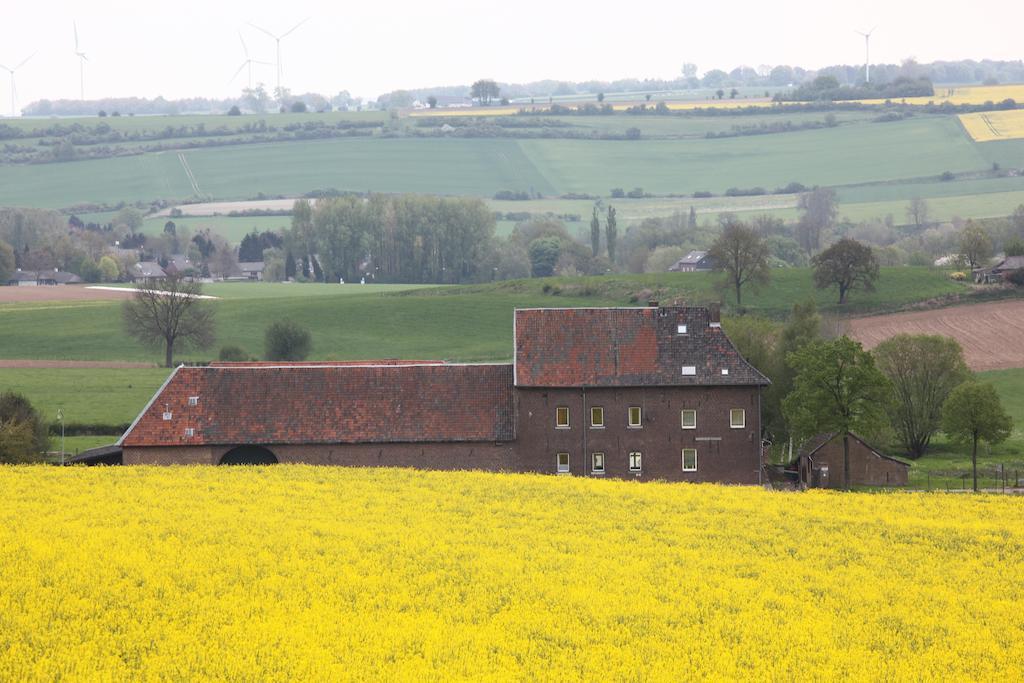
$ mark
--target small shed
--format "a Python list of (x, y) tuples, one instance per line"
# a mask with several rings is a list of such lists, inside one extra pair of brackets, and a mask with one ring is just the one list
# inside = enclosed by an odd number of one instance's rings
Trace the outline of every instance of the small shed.
[[(797, 460), (799, 480), (803, 488), (843, 488), (844, 461), (842, 433), (819, 434), (803, 445)], [(909, 464), (885, 454), (851, 431), (849, 438), (850, 486), (904, 486), (908, 484)]]

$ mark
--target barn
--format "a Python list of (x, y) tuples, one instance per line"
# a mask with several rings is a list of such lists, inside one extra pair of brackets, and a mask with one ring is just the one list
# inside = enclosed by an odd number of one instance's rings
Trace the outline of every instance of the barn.
[(470, 469), (632, 479), (757, 484), (762, 478), (760, 391), (769, 381), (738, 353), (721, 328), (717, 310), (700, 307), (660, 307), (649, 307), (515, 310), (513, 363), (472, 364), (402, 360), (304, 363), (225, 363), (177, 368), (121, 438), (124, 464), (222, 464), (292, 462), (352, 466), (397, 466), (430, 469)]
[[(843, 488), (844, 464), (843, 439), (840, 433), (820, 434), (809, 440), (802, 448), (797, 461), (800, 484), (806, 488)], [(855, 433), (849, 433), (850, 486), (907, 486), (909, 464), (884, 454)]]

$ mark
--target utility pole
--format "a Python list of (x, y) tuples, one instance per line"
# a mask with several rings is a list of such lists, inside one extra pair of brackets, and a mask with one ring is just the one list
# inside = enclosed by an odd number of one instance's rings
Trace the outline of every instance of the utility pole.
[(64, 417), (64, 413), (63, 408), (58, 408), (57, 414), (57, 418), (61, 424), (61, 466), (65, 465), (65, 440)]

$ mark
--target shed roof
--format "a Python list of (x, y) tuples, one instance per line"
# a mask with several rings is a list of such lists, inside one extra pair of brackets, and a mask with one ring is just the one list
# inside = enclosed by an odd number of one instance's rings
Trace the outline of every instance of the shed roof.
[[(269, 364), (178, 368), (121, 439), (123, 446), (162, 446), (232, 444), (282, 444), (509, 441), (514, 438), (512, 368), (509, 364), (455, 365), (421, 363), (397, 365), (349, 365), (343, 364), (279, 365)], [(196, 397), (196, 405), (189, 405), (189, 397)]]
[[(833, 441), (837, 437), (841, 435), (837, 432), (829, 432), (816, 435), (807, 440), (801, 447), (798, 457), (811, 457), (827, 444)], [(910, 464), (902, 460), (885, 454), (868, 443), (863, 438), (850, 431), (849, 436), (869, 450), (878, 457), (898, 463), (905, 466)]]
[[(516, 385), (523, 387), (768, 385), (770, 381), (742, 357), (705, 307), (648, 307), (642, 308), (522, 309), (515, 312), (515, 363)], [(684, 368), (692, 368), (692, 374), (684, 374)]]

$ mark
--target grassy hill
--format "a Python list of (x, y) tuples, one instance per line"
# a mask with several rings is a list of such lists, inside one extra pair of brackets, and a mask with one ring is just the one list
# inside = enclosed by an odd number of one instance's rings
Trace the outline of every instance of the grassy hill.
[[(87, 202), (111, 202), (199, 196), (223, 199), (248, 198), (258, 194), (300, 194), (318, 188), (490, 196), (501, 189), (532, 191), (551, 197), (574, 191), (606, 196), (611, 188), (643, 187), (647, 192), (691, 194), (702, 189), (720, 194), (732, 187), (773, 189), (796, 180), (807, 185), (843, 185), (937, 176), (944, 171), (985, 172), (996, 157), (1013, 167), (1015, 148), (991, 147), (1022, 142), (973, 143), (953, 116), (922, 116), (883, 124), (859, 120), (835, 127), (774, 134), (720, 138), (615, 140), (593, 139), (414, 137), (368, 137), (264, 143), (154, 153), (138, 156), (48, 164), (0, 165), (0, 204), (61, 207)], [(588, 124), (644, 127), (646, 118), (620, 115)], [(748, 125), (743, 117), (714, 117), (713, 126)], [(200, 191), (193, 189), (181, 159), (192, 169)]]
[[(289, 318), (309, 328), (313, 334), (313, 358), (335, 359), (406, 357), (482, 360), (509, 359), (511, 352), (512, 312), (515, 307), (642, 305), (651, 297), (666, 303), (678, 300), (693, 304), (718, 301), (717, 278), (707, 273), (665, 274), (524, 280), (474, 286), (408, 289), (398, 292), (358, 286), (237, 283), (210, 286), (209, 293), (226, 298), (216, 302), (218, 345), (236, 344), (255, 354), (262, 353), (263, 332), (269, 321)], [(0, 358), (153, 361), (163, 355), (140, 346), (122, 333), (119, 303), (111, 301), (14, 304), (0, 305)], [(823, 310), (844, 314), (883, 311), (934, 298), (967, 293), (969, 287), (949, 280), (943, 272), (924, 268), (884, 268), (875, 293), (855, 293), (841, 310), (834, 303), (835, 294), (813, 289), (810, 269), (782, 269), (774, 271), (771, 285), (745, 295), (745, 309), (772, 317), (783, 317), (796, 302), (814, 298)], [(216, 351), (179, 353), (179, 359), (209, 359)]]
[(0, 468), (0, 584), (7, 604), (0, 640), (0, 679), (423, 680), (673, 680), (678, 678), (799, 680), (812, 671), (820, 678), (1019, 680), (1024, 674), (1019, 656), (1024, 619), (1017, 597), (1021, 579), (1024, 501), (1018, 497), (767, 492), (751, 487), (599, 481), (575, 477), (293, 466), (270, 467)]

